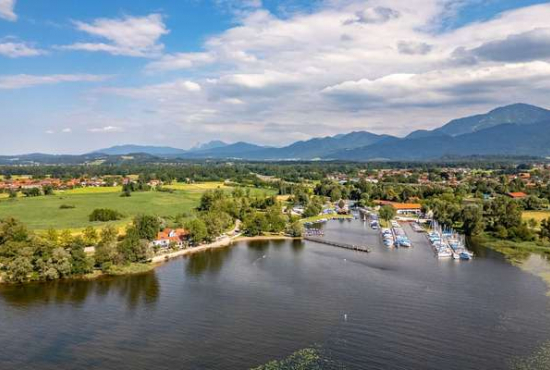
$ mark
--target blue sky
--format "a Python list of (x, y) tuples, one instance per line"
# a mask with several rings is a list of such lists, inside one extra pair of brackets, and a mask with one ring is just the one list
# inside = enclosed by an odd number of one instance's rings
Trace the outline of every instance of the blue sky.
[(546, 96), (550, 89), (550, 5), (548, 1), (458, 0), (316, 0), (241, 0), (131, 0), (57, 1), (0, 0), (0, 129), (0, 154), (14, 154), (31, 152), (80, 153), (117, 144), (152, 144), (186, 148), (215, 139), (282, 145), (297, 140), (358, 130), (404, 135), (413, 130), (438, 126), (451, 119), (519, 101), (548, 107)]

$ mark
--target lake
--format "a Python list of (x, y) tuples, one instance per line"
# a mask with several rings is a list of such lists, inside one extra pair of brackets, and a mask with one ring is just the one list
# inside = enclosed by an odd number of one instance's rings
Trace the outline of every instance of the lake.
[(241, 242), (232, 247), (176, 259), (147, 274), (99, 279), (94, 281), (75, 281), (0, 287), (0, 369), (196, 369), (246, 369), (286, 357), (300, 349), (317, 346), (333, 361), (349, 369), (507, 369), (514, 358), (528, 356), (540, 345), (550, 339), (550, 299), (545, 295), (547, 288), (539, 278), (507, 263), (499, 254), (486, 249), (474, 250), (478, 256), (472, 261), (437, 260), (433, 255), (424, 235), (414, 233), (407, 225), (406, 230), (414, 245), (411, 249), (388, 249), (380, 245), (379, 234), (359, 220), (329, 222), (324, 226), (327, 239), (372, 246), (372, 253), (355, 252), (310, 242), (292, 241)]

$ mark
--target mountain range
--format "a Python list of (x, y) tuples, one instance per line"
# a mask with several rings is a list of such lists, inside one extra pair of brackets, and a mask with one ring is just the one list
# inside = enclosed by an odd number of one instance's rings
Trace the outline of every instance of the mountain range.
[[(188, 150), (170, 147), (125, 145), (98, 150), (83, 156), (72, 156), (94, 161), (102, 156), (131, 156), (146, 160), (150, 156), (167, 159), (230, 159), (253, 160), (340, 160), (361, 161), (384, 160), (433, 160), (445, 157), (497, 156), (515, 156), (546, 157), (550, 156), (550, 110), (531, 105), (519, 103), (497, 108), (487, 113), (453, 120), (433, 130), (417, 130), (402, 138), (359, 131), (296, 142), (284, 147), (269, 147), (243, 142), (229, 144), (218, 140), (196, 146)], [(69, 156), (59, 156), (32, 154), (18, 157), (0, 156), (0, 163), (11, 163), (15, 161), (32, 161), (54, 159), (57, 163), (60, 159), (72, 163), (78, 160)]]

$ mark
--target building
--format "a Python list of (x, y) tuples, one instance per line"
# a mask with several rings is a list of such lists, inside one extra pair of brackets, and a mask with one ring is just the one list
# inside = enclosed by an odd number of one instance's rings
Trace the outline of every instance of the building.
[(422, 206), (418, 203), (399, 203), (390, 201), (383, 200), (373, 201), (380, 206), (389, 206), (393, 207), (398, 215), (410, 215), (412, 214), (416, 215), (420, 215)]
[(158, 247), (167, 248), (173, 245), (181, 248), (188, 239), (189, 235), (188, 231), (184, 229), (173, 229), (167, 228), (157, 234), (157, 238), (151, 244)]
[(522, 199), (527, 197), (528, 195), (526, 193), (522, 192), (509, 192), (508, 194), (507, 192), (507, 196), (514, 199)]
[(395, 209), (397, 214), (400, 215), (409, 215), (413, 214), (416, 215), (420, 215), (422, 206), (418, 203), (390, 203), (391, 206)]

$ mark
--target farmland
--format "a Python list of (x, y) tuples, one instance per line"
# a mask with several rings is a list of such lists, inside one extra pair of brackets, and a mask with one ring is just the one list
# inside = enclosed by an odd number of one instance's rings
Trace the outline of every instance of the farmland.
[(526, 221), (533, 219), (537, 222), (538, 226), (542, 220), (550, 218), (550, 211), (524, 211), (522, 214), (522, 218)]
[[(34, 230), (46, 230), (51, 228), (78, 231), (88, 226), (102, 226), (106, 223), (88, 222), (88, 216), (95, 208), (108, 208), (118, 211), (124, 215), (123, 219), (112, 223), (118, 226), (122, 226), (130, 222), (133, 217), (138, 214), (150, 214), (165, 217), (173, 217), (180, 214), (191, 212), (193, 208), (197, 206), (201, 196), (206, 190), (219, 188), (229, 191), (234, 189), (219, 183), (185, 184), (179, 183), (166, 187), (172, 188), (174, 192), (165, 192), (153, 191), (132, 193), (132, 197), (121, 197), (121, 187), (80, 188), (64, 191), (56, 191), (55, 195), (26, 198), (20, 197), (16, 199), (0, 198), (0, 218), (11, 217), (17, 218)], [(274, 190), (258, 189), (251, 189), (251, 195), (274, 195)], [(73, 208), (62, 209), (61, 205), (75, 207)]]

